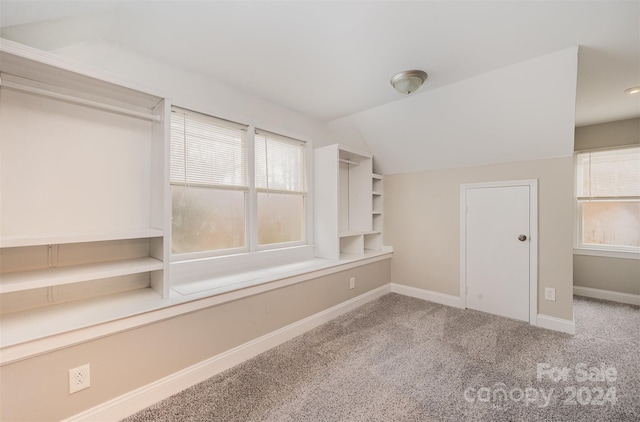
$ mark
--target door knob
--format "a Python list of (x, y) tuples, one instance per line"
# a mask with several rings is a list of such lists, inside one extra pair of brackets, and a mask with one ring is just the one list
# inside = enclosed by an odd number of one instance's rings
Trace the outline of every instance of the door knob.
[(527, 238), (527, 236), (522, 234), (518, 236), (518, 240), (523, 241), (525, 241)]

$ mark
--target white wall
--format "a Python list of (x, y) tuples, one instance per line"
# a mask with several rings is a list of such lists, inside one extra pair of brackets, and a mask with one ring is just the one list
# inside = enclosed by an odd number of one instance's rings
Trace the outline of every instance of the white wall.
[(260, 128), (296, 138), (313, 141), (314, 148), (336, 143), (342, 143), (365, 151), (369, 148), (359, 140), (343, 139), (336, 135), (325, 123), (242, 91), (241, 88), (228, 86), (204, 75), (173, 67), (133, 51), (127, 50), (107, 41), (98, 40), (83, 44), (71, 46), (52, 51), (52, 53), (107, 71), (126, 80), (159, 90), (165, 95), (170, 97), (174, 105), (241, 123), (253, 125)]
[(365, 138), (383, 174), (405, 173), (417, 171), (492, 164), (567, 156), (573, 153), (577, 67), (577, 46), (568, 49), (515, 64), (430, 91), (418, 91), (407, 98), (330, 122), (335, 130), (354, 139)]

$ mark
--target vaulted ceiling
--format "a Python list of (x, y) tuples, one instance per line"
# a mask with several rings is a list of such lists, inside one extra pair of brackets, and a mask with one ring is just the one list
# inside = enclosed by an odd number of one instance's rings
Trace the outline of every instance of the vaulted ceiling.
[(427, 70), (429, 78), (419, 94), (515, 63), (577, 45), (581, 46), (577, 95), (576, 124), (580, 125), (637, 116), (639, 112), (637, 100), (623, 96), (624, 89), (640, 84), (640, 1), (520, 1), (326, 2), (114, 1), (7, 1), (1, 0), (0, 23), (4, 37), (20, 37), (21, 25), (37, 22), (45, 25), (56, 20), (67, 20), (66, 30), (57, 30), (35, 39), (32, 31), (28, 42), (44, 49), (51, 50), (95, 39), (103, 39), (174, 65), (202, 73), (227, 84), (322, 120), (331, 120), (402, 99), (389, 85), (389, 78), (398, 71), (415, 68)]
[[(360, 137), (381, 160), (385, 171), (396, 172), (448, 166), (467, 165), (565, 155), (573, 150), (567, 128), (640, 116), (640, 96), (624, 95), (624, 89), (640, 84), (640, 1), (324, 1), (302, 2), (286, 1), (0, 1), (0, 34), (6, 38), (51, 52), (100, 40), (174, 66), (196, 72), (222, 83), (325, 122), (342, 135)], [(426, 70), (430, 77), (420, 90), (408, 97), (395, 91), (388, 81), (396, 72), (413, 68)], [(558, 66), (541, 57), (572, 49), (574, 53), (562, 57), (563, 71), (556, 77)], [(437, 151), (428, 161), (411, 152), (417, 144), (421, 155)], [(562, 81), (563, 101), (554, 101), (558, 81)], [(577, 90), (573, 60), (578, 45)], [(521, 125), (523, 113), (538, 115)], [(555, 140), (561, 135), (566, 139), (559, 148)], [(555, 112), (562, 112), (564, 117), (554, 122)], [(501, 118), (512, 126), (499, 128)], [(456, 118), (468, 125), (461, 131)], [(516, 111), (508, 102), (520, 102)], [(504, 153), (506, 143), (512, 146), (511, 152)], [(457, 153), (467, 150), (467, 160)], [(541, 138), (550, 148), (540, 147)], [(490, 84), (498, 85), (499, 96)], [(400, 145), (407, 151), (399, 155)]]

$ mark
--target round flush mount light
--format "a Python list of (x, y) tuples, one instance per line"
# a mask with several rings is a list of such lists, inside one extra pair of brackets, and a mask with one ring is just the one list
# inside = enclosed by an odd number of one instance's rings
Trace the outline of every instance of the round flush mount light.
[(397, 74), (392, 77), (390, 82), (393, 87), (399, 92), (405, 94), (409, 94), (417, 90), (424, 82), (428, 77), (427, 73), (421, 70), (410, 70), (406, 71), (403, 71)]
[(630, 95), (631, 95), (635, 94), (640, 93), (640, 86), (634, 86), (636, 87), (632, 87), (625, 90), (625, 94), (626, 93)]

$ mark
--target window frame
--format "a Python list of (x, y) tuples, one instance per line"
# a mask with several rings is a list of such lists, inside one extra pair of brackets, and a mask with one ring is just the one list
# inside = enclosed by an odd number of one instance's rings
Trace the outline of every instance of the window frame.
[[(626, 145), (624, 146), (590, 149), (575, 151), (573, 163), (574, 165), (574, 220), (575, 224), (574, 229), (574, 254), (578, 255), (593, 256), (640, 260), (640, 247), (605, 245), (583, 243), (583, 203), (588, 201), (579, 199), (578, 192), (578, 186), (582, 181), (579, 172), (578, 160), (580, 154), (597, 152), (616, 151), (628, 149), (639, 149), (640, 145)], [(607, 199), (606, 202), (622, 202), (626, 199)]]
[[(313, 201), (312, 197), (313, 175), (313, 150), (312, 141), (303, 137), (289, 134), (284, 130), (269, 130), (257, 127), (253, 124), (249, 124), (228, 120), (233, 123), (246, 126), (245, 140), (246, 144), (248, 189), (238, 189), (245, 192), (245, 246), (240, 248), (234, 248), (178, 254), (170, 253), (170, 263), (175, 264), (186, 264), (197, 261), (201, 262), (212, 260), (217, 267), (222, 262), (228, 261), (228, 265), (223, 263), (226, 271), (229, 267), (236, 268), (238, 272), (244, 271), (254, 266), (252, 261), (258, 252), (263, 258), (266, 254), (274, 257), (275, 261), (280, 262), (287, 261), (287, 256), (291, 257), (291, 262), (313, 258)], [(258, 245), (257, 205), (258, 193), (263, 190), (256, 188), (255, 167), (255, 138), (256, 131), (266, 132), (301, 142), (304, 146), (304, 172), (303, 176), (306, 186), (305, 193), (270, 190), (275, 193), (289, 193), (303, 196), (303, 220), (302, 240), (264, 245)], [(172, 109), (184, 110), (219, 120), (227, 120), (223, 118), (192, 110), (172, 104)], [(169, 239), (172, 245), (172, 232)], [(225, 189), (223, 186), (215, 189)]]
[[(251, 232), (256, 235), (252, 237), (251, 248), (255, 251), (265, 251), (277, 249), (281, 249), (308, 245), (309, 236), (312, 231), (309, 222), (309, 201), (308, 201), (310, 186), (311, 163), (309, 157), (311, 155), (309, 151), (309, 145), (306, 141), (259, 128), (253, 127), (251, 144), (253, 165), (251, 167), (253, 174), (251, 177), (253, 192), (253, 211), (252, 219), (255, 223), (255, 231)], [(302, 175), (304, 192), (259, 188), (256, 185), (255, 170), (255, 145), (257, 132), (263, 132), (270, 133), (277, 136), (287, 138), (304, 144), (304, 153), (303, 157), (304, 163), (304, 174)], [(301, 196), (303, 201), (303, 221), (302, 240), (261, 245), (258, 242), (258, 193), (269, 193), (290, 195)]]
[[(171, 175), (169, 180), (170, 186), (170, 196), (171, 210), (169, 218), (171, 235), (170, 236), (170, 262), (176, 262), (222, 256), (226, 255), (247, 253), (250, 249), (248, 228), (249, 210), (248, 204), (249, 200), (251, 183), (248, 156), (245, 157), (247, 169), (247, 186), (235, 186), (220, 184), (215, 184), (187, 183), (185, 174), (185, 183), (171, 182)], [(240, 247), (183, 253), (178, 254), (173, 252), (173, 186), (182, 186), (186, 188), (192, 187), (223, 191), (227, 190), (244, 192), (244, 245)], [(245, 151), (249, 149), (249, 133), (250, 127), (245, 124), (213, 116), (174, 105), (171, 105), (170, 115), (173, 116), (174, 111), (180, 113), (187, 115), (195, 115), (205, 120), (210, 119), (212, 122), (219, 121), (221, 126), (225, 126), (225, 122), (230, 127), (236, 126), (239, 130), (244, 131), (243, 139)], [(171, 133), (172, 131), (170, 126), (169, 135), (169, 154), (171, 154)], [(171, 157), (169, 157), (169, 173), (171, 174)], [(171, 126), (173, 118), (171, 118), (169, 124)], [(185, 149), (185, 156), (184, 160), (187, 161)]]

